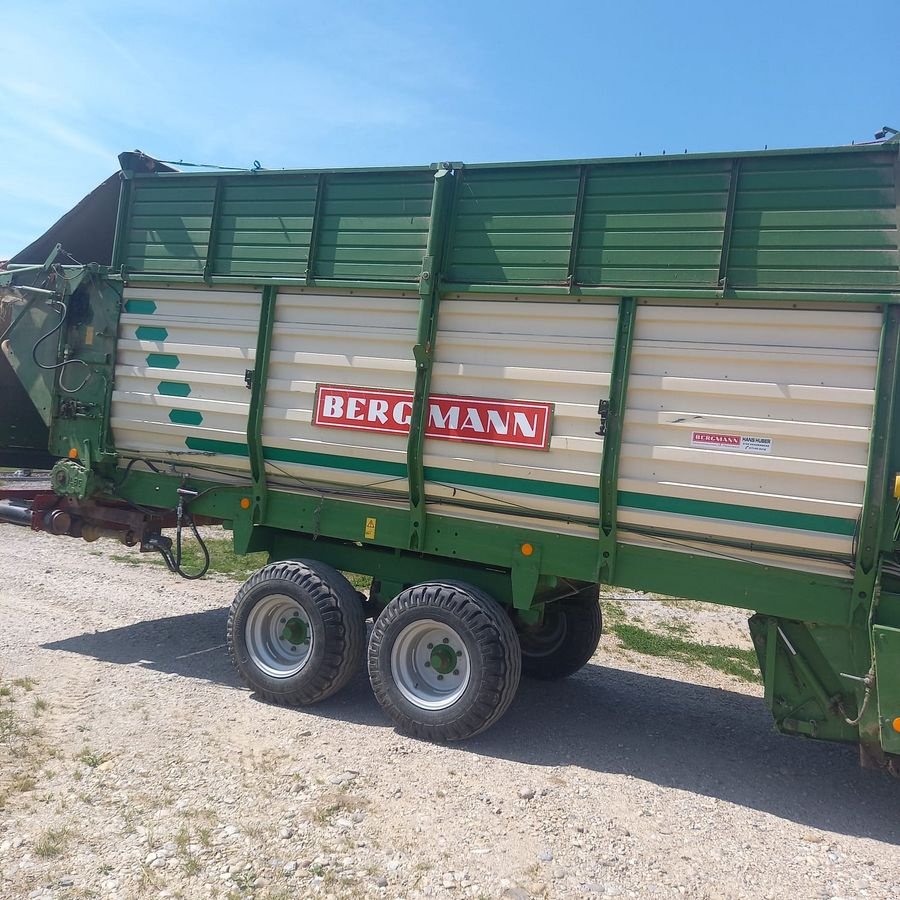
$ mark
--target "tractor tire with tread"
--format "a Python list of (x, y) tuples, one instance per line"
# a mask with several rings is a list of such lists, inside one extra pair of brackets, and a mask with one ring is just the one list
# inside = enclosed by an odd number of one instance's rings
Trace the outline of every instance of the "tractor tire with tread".
[[(486, 593), (468, 584), (452, 581), (422, 583), (405, 590), (388, 604), (375, 622), (369, 643), (368, 662), (370, 680), (378, 702), (400, 730), (417, 738), (434, 741), (454, 741), (469, 738), (487, 729), (504, 714), (514, 699), (521, 675), (521, 657), (517, 635), (506, 609)], [(416, 693), (413, 656), (427, 657), (428, 651), (423, 646), (404, 655), (397, 650), (410, 642), (404, 637), (424, 628), (456, 636), (444, 644), (460, 643), (459, 666), (465, 669), (465, 681), (456, 694), (449, 690), (444, 700), (440, 694)], [(420, 672), (430, 678), (435, 669), (424, 668)], [(457, 674), (450, 666), (447, 679)]]
[(527, 676), (542, 680), (556, 680), (570, 676), (584, 667), (596, 652), (602, 633), (602, 616), (599, 604), (599, 586), (591, 585), (581, 590), (573, 597), (548, 604), (545, 610), (544, 621), (540, 627), (520, 626), (518, 631), (522, 654), (523, 673)]
[[(366, 628), (363, 606), (358, 593), (341, 573), (324, 563), (308, 560), (290, 560), (272, 563), (255, 572), (239, 590), (229, 612), (227, 627), (227, 646), (233, 663), (245, 684), (269, 702), (291, 706), (309, 705), (325, 699), (344, 687), (359, 669), (364, 659)], [(279, 626), (273, 621), (262, 637), (252, 623), (260, 616), (252, 611), (263, 604), (272, 604), (273, 600), (284, 609), (290, 609), (310, 632), (308, 658), (296, 672), (285, 663), (280, 674), (276, 665), (266, 672), (259, 662), (267, 657), (271, 660), (274, 645), (276, 654), (282, 651), (275, 632)]]

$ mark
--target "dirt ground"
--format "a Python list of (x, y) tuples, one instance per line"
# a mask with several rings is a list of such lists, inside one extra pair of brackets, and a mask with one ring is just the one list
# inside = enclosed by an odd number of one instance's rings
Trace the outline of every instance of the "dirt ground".
[[(459, 746), (435, 746), (398, 735), (377, 706), (363, 671), (339, 696), (304, 711), (276, 708), (256, 701), (233, 673), (223, 647), (226, 611), (237, 585), (220, 577), (187, 583), (156, 567), (131, 565), (108, 557), (128, 552), (111, 545), (88, 545), (4, 525), (0, 527), (0, 692), (6, 686), (7, 731), (0, 750), (0, 878), (0, 898), (204, 898), (573, 898), (577, 897), (804, 898), (896, 898), (900, 835), (900, 781), (859, 770), (854, 749), (775, 735), (757, 687), (707, 669), (621, 651), (610, 636), (586, 670), (561, 683), (524, 682), (510, 712), (488, 732)], [(676, 610), (652, 602), (637, 610), (645, 621), (667, 616), (686, 618), (711, 641), (746, 642), (742, 613), (711, 608)]]

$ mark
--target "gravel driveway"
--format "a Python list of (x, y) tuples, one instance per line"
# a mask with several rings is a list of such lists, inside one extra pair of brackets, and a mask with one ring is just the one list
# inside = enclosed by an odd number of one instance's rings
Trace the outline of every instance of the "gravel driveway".
[[(339, 696), (306, 711), (282, 709), (256, 702), (233, 674), (223, 646), (226, 611), (237, 585), (224, 579), (184, 582), (158, 568), (110, 560), (110, 554), (134, 553), (112, 545), (89, 545), (0, 525), (0, 685), (11, 691), (18, 732), (0, 743), (0, 783), (8, 792), (0, 807), (0, 893), (2, 897), (510, 898), (583, 896), (735, 898), (896, 897), (900, 850), (900, 782), (858, 769), (854, 749), (776, 736), (756, 688), (710, 670), (623, 653), (606, 637), (592, 665), (564, 683), (524, 682), (512, 710), (492, 730), (460, 746), (434, 746), (398, 735), (379, 711), (363, 673)], [(720, 633), (723, 617), (741, 614), (716, 610), (711, 622)]]

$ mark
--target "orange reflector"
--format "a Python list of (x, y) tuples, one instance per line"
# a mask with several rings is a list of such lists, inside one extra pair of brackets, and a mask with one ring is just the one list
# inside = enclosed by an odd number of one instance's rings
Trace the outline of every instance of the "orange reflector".
[(899, 733), (900, 733), (900, 717), (896, 717), (893, 721), (892, 725), (895, 731)]
[(77, 459), (79, 454), (77, 448), (71, 448), (68, 453), (68, 457), (71, 459)]
[(251, 504), (251, 500), (248, 498), (242, 498), (240, 501), (240, 507), (245, 510), (250, 508)]
[(894, 488), (893, 495), (895, 499), (900, 499), (900, 473), (895, 476)]
[(528, 543), (526, 543), (521, 545), (520, 549), (523, 556), (530, 557), (534, 552), (534, 546)]

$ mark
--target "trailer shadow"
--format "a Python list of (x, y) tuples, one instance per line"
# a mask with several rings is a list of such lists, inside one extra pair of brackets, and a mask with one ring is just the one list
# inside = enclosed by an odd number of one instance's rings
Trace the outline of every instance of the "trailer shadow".
[[(900, 780), (859, 769), (855, 748), (777, 736), (761, 700), (746, 694), (590, 664), (573, 678), (553, 683), (524, 680), (512, 708), (499, 723), (484, 734), (456, 747), (474, 756), (493, 757), (538, 766), (573, 766), (605, 773), (616, 773), (734, 803), (811, 827), (900, 845)], [(222, 646), (227, 610), (220, 609), (138, 623), (114, 630), (83, 634), (42, 646), (46, 649), (79, 654), (112, 664), (133, 665), (234, 687), (241, 686)], [(384, 728), (389, 726), (372, 694), (363, 671), (340, 694), (319, 705), (302, 710), (304, 714)]]

